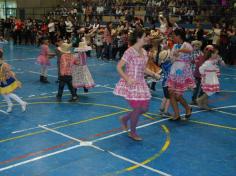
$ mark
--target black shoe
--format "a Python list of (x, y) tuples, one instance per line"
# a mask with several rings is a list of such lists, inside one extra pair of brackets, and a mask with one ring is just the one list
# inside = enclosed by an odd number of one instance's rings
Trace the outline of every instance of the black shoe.
[(88, 93), (89, 90), (86, 88), (84, 88), (84, 93)]
[(71, 102), (77, 102), (78, 101), (78, 97), (76, 96), (77, 97), (73, 97), (68, 101)]
[(189, 104), (192, 105), (197, 105), (197, 104), (196, 100), (194, 100)]
[(163, 113), (162, 116), (164, 118), (168, 118), (172, 117), (172, 113), (171, 115), (168, 111), (167, 113)]
[(43, 81), (42, 82), (47, 84), (50, 83), (47, 79), (47, 77), (43, 77)]
[(180, 116), (176, 118), (172, 118), (168, 120), (172, 121), (180, 121), (181, 120)]
[(56, 98), (57, 102), (61, 102), (62, 100), (62, 98), (58, 96), (56, 96)]
[(186, 120), (187, 120), (191, 117), (192, 113), (192, 108), (190, 108), (190, 114), (186, 114), (184, 118)]
[(40, 76), (40, 82), (43, 82), (44, 80), (44, 76)]

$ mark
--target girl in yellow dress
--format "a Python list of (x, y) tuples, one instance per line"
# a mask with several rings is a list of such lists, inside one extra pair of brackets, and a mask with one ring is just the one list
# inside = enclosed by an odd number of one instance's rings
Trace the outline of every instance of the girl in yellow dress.
[(26, 110), (27, 103), (20, 98), (20, 97), (13, 93), (17, 88), (21, 87), (21, 83), (16, 79), (14, 72), (11, 71), (10, 65), (9, 65), (4, 61), (3, 56), (3, 51), (4, 50), (0, 49), (0, 93), (3, 97), (7, 103), (8, 107), (7, 112), (8, 113), (12, 112), (13, 104), (11, 100), (12, 99), (19, 103), (21, 106), (24, 113)]

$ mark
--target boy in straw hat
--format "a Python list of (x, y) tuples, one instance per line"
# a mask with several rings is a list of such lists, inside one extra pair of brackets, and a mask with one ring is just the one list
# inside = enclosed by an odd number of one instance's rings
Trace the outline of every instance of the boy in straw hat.
[(89, 88), (91, 88), (95, 86), (95, 84), (90, 72), (87, 65), (87, 57), (86, 52), (92, 50), (92, 49), (89, 45), (88, 47), (86, 42), (80, 42), (79, 45), (79, 47), (75, 49), (75, 52), (77, 52), (74, 63), (73, 67), (72, 76), (72, 83), (74, 88), (79, 88), (83, 87), (84, 88), (84, 92), (87, 93)]
[(159, 53), (159, 62), (162, 69), (163, 74), (163, 78), (162, 83), (164, 98), (163, 96), (162, 103), (160, 109), (160, 114), (164, 117), (170, 117), (171, 115), (168, 111), (170, 104), (170, 97), (168, 89), (167, 80), (168, 79), (172, 64), (170, 57), (169, 59), (170, 53), (170, 51), (168, 50), (164, 50)]
[(193, 91), (192, 100), (191, 105), (197, 105), (196, 99), (203, 94), (203, 92), (201, 88), (201, 75), (199, 71), (199, 67), (203, 64), (205, 60), (203, 52), (201, 51), (202, 43), (201, 41), (195, 40), (196, 41), (192, 41), (192, 43), (191, 43), (193, 47), (192, 58), (194, 67), (193, 68), (193, 73), (195, 80), (196, 86)]
[(71, 50), (72, 44), (64, 43), (57, 49), (62, 53), (60, 61), (60, 69), (59, 84), (57, 97), (57, 101), (61, 101), (62, 96), (65, 84), (67, 84), (68, 87), (72, 96), (72, 98), (68, 101), (73, 102), (74, 102), (78, 100), (78, 98), (76, 94), (76, 90), (73, 88), (72, 83), (72, 68), (73, 62), (75, 59), (73, 55), (70, 50)]

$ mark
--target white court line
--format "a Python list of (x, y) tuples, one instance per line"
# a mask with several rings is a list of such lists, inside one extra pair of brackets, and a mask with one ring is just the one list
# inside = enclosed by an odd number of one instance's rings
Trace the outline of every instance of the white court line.
[[(33, 71), (27, 71), (31, 73), (40, 75), (41, 73)], [(59, 76), (49, 75), (49, 74), (46, 76), (51, 77), (57, 78)]]
[(154, 99), (162, 100), (163, 99), (158, 97), (152, 96), (153, 100)]
[[(121, 131), (123, 132), (116, 133), (108, 136), (102, 137), (92, 141), (90, 142), (96, 143), (96, 142), (111, 138), (128, 132), (124, 131)], [(162, 122), (166, 121), (172, 118), (165, 118), (167, 119), (162, 119), (157, 121), (145, 124), (137, 127), (137, 129), (145, 128), (145, 127), (149, 126)]]
[(77, 142), (82, 143), (83, 141), (76, 138), (70, 136), (58, 131), (45, 127), (47, 126), (42, 125), (38, 125), (39, 128), (43, 128), (44, 129), (52, 132), (67, 138), (73, 140)]
[(236, 114), (223, 111), (213, 109), (213, 111), (219, 112), (223, 114), (231, 115), (232, 116), (236, 116)]
[(32, 98), (30, 97), (35, 97), (37, 95), (30, 95), (27, 97)]
[(31, 159), (21, 162), (11, 165), (1, 168), (0, 167), (0, 172), (2, 172), (6, 170), (10, 170), (9, 169), (17, 167), (23, 165), (39, 160), (50, 157), (51, 156), (57, 155), (58, 154), (63, 153), (67, 151), (69, 151), (80, 147), (84, 147), (83, 146), (79, 144), (80, 145), (77, 145), (61, 150), (51, 153), (44, 155)]
[[(62, 153), (63, 153), (70, 150), (80, 147), (82, 147), (82, 145), (80, 144), (75, 146), (74, 146), (61, 150), (45, 155), (28, 160), (22, 162), (7, 166), (7, 167), (0, 168), (0, 172), (3, 171), (8, 170), (15, 167), (36, 161), (45, 158)], [(107, 139), (120, 134), (127, 133), (125, 132), (121, 132), (119, 133), (107, 136), (102, 138), (98, 138), (97, 140), (91, 141), (92, 142), (90, 143), (95, 142)], [(219, 109), (223, 109), (227, 108), (236, 107), (236, 105), (230, 105), (232, 106), (227, 106), (215, 108), (213, 108), (214, 110)], [(138, 128), (144, 128), (144, 127), (152, 125), (153, 123), (157, 123), (157, 121), (155, 122), (150, 123), (137, 127)], [(198, 113), (206, 111), (207, 110), (200, 110), (202, 111), (197, 111), (191, 113), (193, 114)], [(167, 119), (162, 119), (164, 120), (160, 120), (159, 122), (169, 120)], [(140, 166), (142, 167), (146, 166), (144, 165), (145, 166)], [(44, 128), (46, 128), (45, 125)], [(102, 149), (101, 149), (101, 150), (105, 151)], [(78, 140), (77, 138), (76, 140)]]
[(105, 150), (97, 146), (93, 145), (91, 146), (96, 149), (110, 154), (115, 157), (130, 163), (136, 165), (137, 165), (153, 172), (159, 174), (163, 176), (172, 176), (169, 174), (164, 172), (148, 166), (143, 164), (130, 159), (121, 155), (119, 155), (111, 151), (107, 150)]
[(36, 58), (26, 58), (24, 59), (14, 59), (6, 60), (6, 62), (17, 61), (25, 61), (32, 60), (36, 60)]
[[(41, 127), (32, 127), (34, 128), (30, 128), (21, 130), (13, 131), (12, 134), (19, 133), (32, 130), (40, 128)], [(56, 122), (43, 125), (44, 126), (49, 126), (62, 123), (69, 121), (67, 120), (63, 120), (65, 121), (60, 121)]]
[(121, 155), (119, 155), (111, 151), (107, 150), (105, 150), (95, 145), (93, 145), (93, 142), (92, 142), (83, 141), (68, 135), (52, 129), (39, 125), (39, 127), (43, 128), (44, 129), (52, 132), (67, 138), (70, 139), (71, 139), (77, 142), (80, 142), (80, 145), (94, 148), (100, 151), (108, 153), (115, 157), (127, 162), (129, 162), (129, 163), (137, 165), (151, 171), (159, 174), (165, 176), (171, 176), (171, 175), (161, 171), (140, 163), (130, 159)]
[[(206, 110), (196, 111), (192, 112), (192, 114), (206, 111), (210, 112), (211, 111), (219, 112), (223, 114), (231, 115), (232, 116), (236, 116), (236, 114), (223, 111), (218, 110), (221, 109), (233, 108), (236, 107), (236, 105), (230, 105), (232, 106), (227, 106), (215, 108), (211, 108), (211, 110)], [(194, 105), (190, 105), (191, 107), (195, 107), (200, 108), (198, 106)]]
[(52, 156), (72, 150), (80, 147), (87, 146), (92, 147), (100, 151), (102, 151), (110, 154), (115, 157), (130, 163), (137, 165), (146, 169), (164, 176), (171, 176), (171, 175), (161, 171), (148, 166), (142, 164), (130, 159), (123, 156), (117, 154), (108, 150), (105, 150), (99, 147), (92, 144), (92, 142), (87, 141), (89, 142), (83, 141), (65, 134), (52, 129), (50, 129), (44, 126), (40, 126), (39, 124), (39, 127), (65, 137), (81, 143), (78, 145), (77, 145), (64, 149), (51, 153), (44, 155), (31, 159), (21, 162), (11, 165), (1, 168), (0, 167), (0, 172), (23, 165), (39, 160)]
[(94, 87), (100, 87), (109, 89), (114, 90), (114, 88), (107, 86), (110, 84), (102, 85), (98, 84)]
[(0, 112), (6, 115), (8, 115), (8, 113), (6, 111), (0, 110)]
[(59, 68), (50, 68), (47, 70), (57, 70)]
[(43, 96), (49, 94), (47, 93), (41, 93), (40, 96)]

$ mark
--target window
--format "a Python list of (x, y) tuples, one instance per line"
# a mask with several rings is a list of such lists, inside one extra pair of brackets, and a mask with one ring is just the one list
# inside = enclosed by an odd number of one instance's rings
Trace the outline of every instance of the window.
[(16, 16), (16, 11), (17, 5), (16, 1), (6, 0), (0, 0), (0, 17), (1, 19), (5, 19), (7, 15), (7, 17), (13, 16)]

